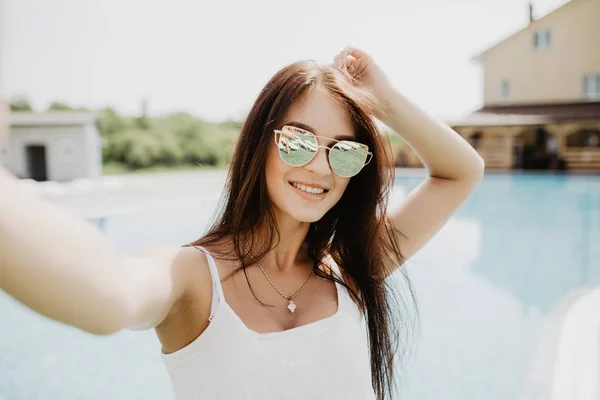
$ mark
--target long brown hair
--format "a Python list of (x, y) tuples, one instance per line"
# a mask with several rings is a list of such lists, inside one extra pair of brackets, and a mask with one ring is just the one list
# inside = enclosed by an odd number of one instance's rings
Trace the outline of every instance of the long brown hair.
[[(330, 65), (322, 66), (312, 61), (300, 61), (283, 68), (267, 83), (256, 100), (242, 127), (229, 171), (224, 192), (214, 220), (207, 234), (192, 245), (208, 246), (226, 242), (230, 242), (243, 271), (253, 263), (243, 244), (249, 241), (256, 260), (263, 257), (279, 242), (279, 232), (266, 184), (265, 169), (268, 147), (273, 145), (272, 135), (274, 129), (281, 128), (282, 119), (292, 102), (318, 85), (323, 88), (344, 107), (354, 124), (357, 140), (368, 145), (374, 155), (373, 160), (357, 175), (352, 178), (339, 202), (318, 221), (311, 224), (306, 239), (308, 254), (314, 261), (315, 274), (346, 286), (366, 318), (371, 358), (372, 383), (378, 398), (392, 397), (395, 385), (394, 363), (403, 357), (406, 349), (399, 337), (410, 333), (412, 324), (408, 314), (416, 308), (412, 288), (403, 267), (400, 273), (405, 280), (414, 307), (410, 307), (386, 279), (390, 271), (405, 261), (395, 239), (399, 232), (394, 231), (386, 214), (387, 202), (394, 180), (394, 167), (389, 143), (380, 132), (372, 116), (375, 104), (372, 97), (348, 73)], [(329, 254), (344, 273), (348, 284), (323, 273), (319, 267)]]

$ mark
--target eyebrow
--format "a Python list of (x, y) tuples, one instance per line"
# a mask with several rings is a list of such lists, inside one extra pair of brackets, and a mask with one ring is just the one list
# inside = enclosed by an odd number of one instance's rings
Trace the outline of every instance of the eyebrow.
[[(308, 125), (301, 122), (296, 121), (293, 121), (286, 123), (283, 125), (295, 126), (295, 127), (309, 131), (314, 134), (314, 135), (319, 136), (316, 130), (312, 127)], [(338, 135), (333, 138), (333, 139), (338, 140), (343, 140), (354, 141), (358, 140), (353, 136), (347, 135)]]

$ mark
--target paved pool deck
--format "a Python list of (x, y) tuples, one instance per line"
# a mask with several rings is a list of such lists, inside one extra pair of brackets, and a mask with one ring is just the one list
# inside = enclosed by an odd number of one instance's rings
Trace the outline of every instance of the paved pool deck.
[(77, 215), (87, 218), (95, 218), (104, 216), (131, 212), (144, 207), (172, 202), (178, 199), (195, 196), (218, 193), (222, 191), (228, 171), (220, 170), (210, 171), (191, 171), (167, 173), (145, 174), (112, 175), (95, 178), (76, 180), (68, 182), (36, 182), (29, 180), (22, 180), (21, 185), (27, 190)]

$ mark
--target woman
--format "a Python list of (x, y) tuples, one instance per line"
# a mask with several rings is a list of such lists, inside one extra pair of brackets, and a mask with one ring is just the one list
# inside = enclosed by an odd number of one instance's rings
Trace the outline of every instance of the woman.
[[(182, 248), (152, 247), (132, 257), (119, 256), (100, 232), (88, 224), (22, 192), (6, 171), (0, 175), (0, 268), (2, 289), (37, 312), (95, 334), (110, 334), (123, 329), (155, 329), (162, 346), (162, 355), (178, 398), (267, 399), (365, 399), (391, 397), (398, 340), (396, 328), (403, 317), (400, 307), (394, 307), (384, 280), (434, 236), (481, 181), (485, 164), (472, 147), (451, 129), (426, 115), (396, 90), (370, 56), (358, 49), (347, 47), (336, 56), (333, 65), (320, 66), (312, 62), (298, 62), (280, 70), (263, 89), (244, 123), (232, 162), (219, 217), (204, 237)], [(387, 199), (394, 177), (393, 161), (373, 118), (381, 120), (399, 134), (416, 151), (430, 174), (397, 208), (387, 212)]]

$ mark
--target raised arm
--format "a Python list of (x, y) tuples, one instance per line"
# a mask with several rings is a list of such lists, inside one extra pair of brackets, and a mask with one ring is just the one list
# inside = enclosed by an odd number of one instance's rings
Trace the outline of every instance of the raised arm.
[(53, 205), (23, 191), (14, 177), (0, 167), (0, 288), (17, 300), (40, 314), (95, 334), (110, 334), (127, 327), (136, 328), (150, 328), (159, 324), (168, 314), (172, 306), (185, 292), (186, 273), (187, 263), (175, 261), (180, 249), (175, 247), (153, 247), (130, 257), (120, 256), (95, 226)]
[(397, 91), (393, 91), (390, 96), (386, 119), (383, 122), (399, 134), (411, 147), (427, 167), (428, 177), (416, 188), (409, 193), (402, 203), (388, 213), (394, 228), (403, 234), (398, 235), (400, 248), (405, 258), (410, 258), (436, 234), (471, 194), (482, 180), (484, 173), (484, 161), (468, 142), (449, 127), (429, 116)]
[(368, 54), (356, 48), (347, 47), (335, 59), (336, 65), (346, 69), (356, 79), (373, 93), (380, 105), (375, 116), (401, 136), (419, 156), (427, 168), (429, 175), (417, 188), (410, 192), (401, 204), (388, 213), (394, 229), (399, 230), (398, 243), (405, 259), (409, 258), (425, 245), (443, 226), (470, 195), (483, 178), (484, 172), (484, 161), (468, 142), (449, 127), (430, 116), (402, 95), (397, 89), (392, 86), (387, 77)]

